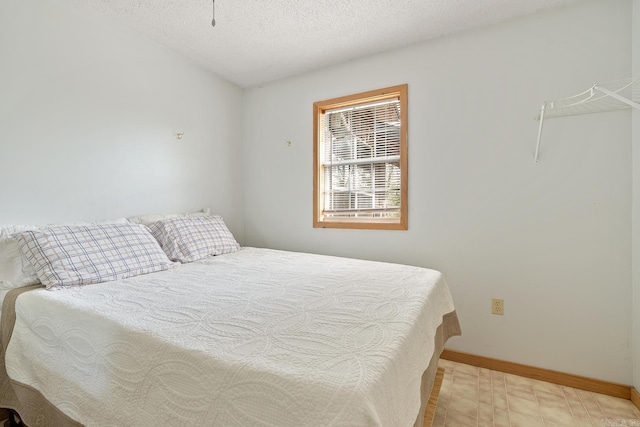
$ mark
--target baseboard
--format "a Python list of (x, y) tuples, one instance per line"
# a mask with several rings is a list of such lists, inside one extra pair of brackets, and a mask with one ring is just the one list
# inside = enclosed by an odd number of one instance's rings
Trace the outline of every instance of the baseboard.
[(632, 386), (630, 390), (631, 392), (631, 397), (630, 397), (633, 404), (640, 410), (640, 393), (633, 387)]
[[(585, 390), (617, 397), (632, 400), (632, 387), (630, 386), (564, 373), (496, 359), (444, 349), (440, 358), (452, 361), (520, 376)], [(640, 408), (640, 396), (635, 389), (637, 403), (633, 403)]]

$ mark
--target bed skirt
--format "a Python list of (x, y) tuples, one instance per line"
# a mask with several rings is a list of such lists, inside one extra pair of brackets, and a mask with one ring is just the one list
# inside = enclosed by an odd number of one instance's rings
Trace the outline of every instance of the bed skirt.
[(443, 316), (443, 321), (436, 331), (434, 352), (427, 369), (423, 374), (421, 388), (421, 406), (420, 411), (413, 427), (423, 427), (423, 421), (426, 408), (431, 394), (438, 365), (438, 361), (447, 340), (451, 337), (461, 335), (461, 330), (457, 314), (453, 311)]

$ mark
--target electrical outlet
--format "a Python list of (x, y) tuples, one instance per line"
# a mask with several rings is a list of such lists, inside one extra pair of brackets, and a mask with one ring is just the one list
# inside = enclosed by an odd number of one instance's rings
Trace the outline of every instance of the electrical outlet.
[(491, 313), (494, 314), (500, 315), (504, 315), (504, 299), (496, 298), (492, 298), (491, 303)]

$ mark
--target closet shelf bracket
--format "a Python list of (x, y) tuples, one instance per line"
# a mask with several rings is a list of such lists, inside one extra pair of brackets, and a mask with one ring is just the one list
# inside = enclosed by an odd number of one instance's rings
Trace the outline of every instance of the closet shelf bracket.
[(640, 85), (634, 85), (637, 79), (626, 79), (611, 82), (604, 84), (595, 84), (585, 91), (576, 95), (570, 97), (552, 101), (543, 102), (539, 114), (535, 119), (540, 121), (538, 131), (538, 135), (535, 153), (535, 161), (538, 162), (540, 145), (544, 119), (566, 116), (601, 112), (632, 108), (640, 110)]

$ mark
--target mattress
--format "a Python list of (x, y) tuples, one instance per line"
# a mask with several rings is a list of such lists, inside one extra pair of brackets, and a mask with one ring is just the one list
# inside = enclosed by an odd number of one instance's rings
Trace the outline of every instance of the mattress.
[[(424, 374), (439, 354), (437, 341), (460, 332), (447, 282), (438, 271), (401, 265), (245, 247), (238, 252), (180, 266), (174, 270), (60, 291), (38, 289), (23, 293), (15, 298), (15, 324), (10, 341), (4, 344), (6, 373), (15, 394), (35, 393), (61, 413), (55, 422), (32, 403), (20, 413), (28, 424), (59, 425), (62, 419), (69, 425), (104, 426), (317, 426), (414, 426), (424, 400)], [(20, 399), (8, 394), (5, 380), (0, 395), (0, 405), (14, 407)], [(453, 326), (442, 336), (444, 318), (452, 319)]]

